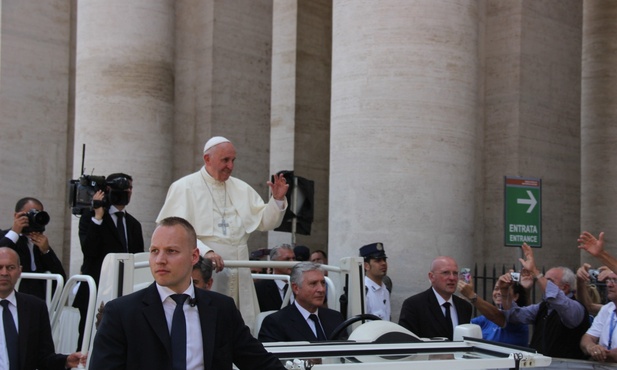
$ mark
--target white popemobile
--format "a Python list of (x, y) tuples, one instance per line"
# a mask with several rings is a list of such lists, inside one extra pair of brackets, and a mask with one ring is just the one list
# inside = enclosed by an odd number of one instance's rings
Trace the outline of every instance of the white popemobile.
[[(374, 369), (378, 367), (383, 370), (422, 369), (465, 370), (470, 369), (516, 369), (525, 368), (548, 369), (617, 369), (610, 365), (578, 360), (552, 359), (536, 352), (532, 349), (501, 344), (482, 340), (480, 328), (472, 324), (459, 325), (454, 332), (454, 341), (420, 338), (406, 329), (392, 322), (379, 320), (374, 316), (364, 314), (364, 279), (363, 260), (359, 257), (342, 258), (338, 266), (328, 265), (322, 266), (330, 272), (327, 278), (329, 307), (339, 310), (349, 318), (333, 333), (351, 331), (347, 340), (336, 340), (325, 343), (291, 342), (267, 343), (265, 348), (280, 358), (288, 369), (313, 369), (318, 370), (343, 369)], [(96, 329), (94, 323), (94, 308), (117, 297), (144, 288), (152, 283), (153, 279), (148, 265), (148, 253), (134, 254), (108, 254), (103, 265), (96, 302), (92, 298), (87, 328), (91, 328), (91, 332), (87, 334), (81, 349), (86, 351), (90, 348)], [(60, 322), (64, 316), (62, 311), (71, 309), (66, 300), (76, 281), (89, 282), (80, 275), (71, 277), (62, 291), (60, 299), (52, 298), (57, 305), (51, 308), (52, 329), (66, 327), (65, 323)], [(235, 268), (266, 267), (292, 267), (296, 262), (248, 261), (225, 261), (226, 267)], [(253, 333), (257, 333), (263, 317), (269, 313), (260, 313), (255, 323), (247, 323)], [(253, 274), (259, 279), (270, 278), (287, 279), (287, 276)], [(346, 307), (341, 307), (338, 297), (344, 292), (346, 297)], [(290, 289), (282, 305), (289, 301)], [(73, 337), (67, 342), (74, 343), (77, 338)]]

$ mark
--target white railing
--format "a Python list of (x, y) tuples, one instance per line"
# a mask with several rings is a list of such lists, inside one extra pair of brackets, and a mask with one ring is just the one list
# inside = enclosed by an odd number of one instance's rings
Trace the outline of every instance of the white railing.
[[(86, 354), (89, 348), (96, 307), (97, 288), (94, 279), (88, 275), (73, 275), (67, 282), (59, 299), (58, 304), (53, 313), (51, 320), (52, 334), (59, 325), (64, 326), (72, 325), (61, 321), (62, 315), (65, 309), (76, 310), (75, 308), (66, 305), (70, 296), (75, 289), (77, 284), (88, 284), (89, 292), (88, 304), (84, 331), (81, 346), (81, 351)], [(59, 342), (68, 343), (73, 346), (73, 350), (69, 349), (70, 353), (75, 349), (77, 341), (77, 333), (73, 333), (67, 337), (55, 338), (57, 350)], [(67, 352), (66, 348), (62, 348), (63, 352)]]
[[(45, 301), (47, 305), (50, 318), (57, 305), (62, 291), (64, 286), (64, 279), (61, 274), (41, 273), (23, 272), (18, 280), (15, 286), (15, 290), (19, 291), (20, 284), (23, 279), (42, 280), (46, 280), (46, 294)], [(54, 290), (53, 283), (56, 282), (56, 286)]]

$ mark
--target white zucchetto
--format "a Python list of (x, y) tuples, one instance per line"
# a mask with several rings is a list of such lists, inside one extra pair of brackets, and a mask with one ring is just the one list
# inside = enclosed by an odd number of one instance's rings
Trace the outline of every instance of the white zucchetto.
[(204, 153), (205, 155), (206, 151), (213, 147), (222, 143), (230, 143), (230, 141), (224, 137), (220, 136), (215, 136), (213, 137), (207, 141), (204, 147)]

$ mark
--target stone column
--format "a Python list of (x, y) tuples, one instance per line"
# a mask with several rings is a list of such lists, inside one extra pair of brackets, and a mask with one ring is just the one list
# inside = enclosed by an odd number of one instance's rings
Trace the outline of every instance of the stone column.
[(559, 2), (487, 1), (485, 49), (485, 112), (486, 116), (484, 160), (485, 165), (484, 188), (484, 243), (476, 249), (477, 260), (497, 265), (499, 272), (503, 264), (520, 267), (518, 260), (522, 255), (519, 247), (504, 247), (504, 176), (542, 178), (542, 247), (534, 252), (538, 263), (548, 268), (557, 265), (575, 267), (579, 260), (576, 242), (580, 220), (580, 79), (582, 2), (573, 0)]
[[(133, 196), (127, 210), (142, 222), (147, 245), (154, 226), (154, 221), (167, 191), (169, 170), (172, 166), (174, 95), (174, 0), (150, 0), (134, 1), (107, 0), (78, 2), (77, 28), (74, 176), (80, 176), (82, 144), (86, 144), (85, 170), (87, 174), (106, 175), (116, 172), (124, 172), (133, 176)], [(74, 255), (71, 272), (76, 273), (81, 262), (76, 256), (81, 256), (79, 241), (76, 236), (77, 222), (74, 222), (72, 248)]]
[(472, 251), (477, 242), (477, 181), (481, 165), (477, 160), (481, 144), (481, 116), (479, 112), (480, 72), (481, 2), (397, 1), (379, 2), (354, 0), (333, 2), (333, 45), (330, 180), (330, 225), (329, 244), (333, 262), (346, 255), (357, 255), (359, 246), (373, 242), (383, 242), (390, 261), (390, 275), (394, 282), (393, 319), (397, 319), (402, 300), (428, 287), (427, 273), (432, 259), (439, 255), (452, 255), (462, 267), (472, 262)]
[[(606, 232), (607, 247), (613, 255), (617, 252), (617, 193), (615, 189), (617, 181), (617, 169), (614, 164), (617, 159), (617, 147), (614, 142), (617, 137), (617, 96), (614, 89), (617, 84), (617, 25), (617, 2), (585, 1), (583, 5), (583, 34), (581, 132), (581, 155), (582, 159), (581, 194), (581, 229), (590, 231), (596, 236), (602, 231)], [(597, 261), (590, 259), (585, 252), (582, 257), (597, 266)]]
[(51, 217), (46, 232), (53, 249), (61, 259), (69, 255), (64, 238), (65, 220), (64, 216), (67, 208), (66, 195), (67, 149), (69, 118), (70, 30), (71, 3), (66, 1), (5, 0), (0, 2), (0, 125), (2, 131), (0, 138), (0, 171), (2, 179), (0, 189), (0, 228), (6, 230), (12, 226), (15, 203), (22, 197), (31, 196), (40, 200)]
[[(306, 245), (312, 249), (327, 249), (328, 229), (329, 154), (330, 113), (332, 8), (331, 1), (321, 0), (300, 1), (274, 0), (272, 76), (271, 129), (271, 147), (277, 150), (272, 151), (270, 167), (272, 173), (282, 170), (294, 170), (295, 175), (314, 181), (314, 218), (309, 236), (296, 233), (295, 243)], [(291, 242), (291, 233), (271, 232), (269, 242), (270, 246)]]

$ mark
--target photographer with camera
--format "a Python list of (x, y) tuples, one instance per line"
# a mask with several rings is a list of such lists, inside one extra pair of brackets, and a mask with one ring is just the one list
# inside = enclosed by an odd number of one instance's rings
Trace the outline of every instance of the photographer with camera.
[[(507, 323), (503, 314), (500, 310), (511, 308), (513, 301), (520, 307), (527, 306), (527, 297), (526, 290), (521, 281), (521, 273), (511, 271), (501, 276), (495, 285), (492, 294), (493, 304), (479, 297), (475, 291), (471, 277), (468, 279), (460, 279), (458, 283), (458, 290), (482, 315), (472, 319), (470, 323), (480, 325), (482, 332), (482, 339), (521, 346), (527, 346), (529, 341), (529, 329), (527, 324), (519, 324)], [(513, 280), (517, 283), (512, 284)]]
[[(96, 191), (92, 198), (92, 208), (85, 210), (80, 219), (79, 226), (79, 235), (81, 247), (84, 257), (81, 273), (92, 276), (98, 286), (103, 260), (108, 253), (139, 253), (144, 251), (144, 241), (140, 222), (126, 211), (125, 207), (129, 204), (132, 193), (132, 176), (122, 173), (115, 173), (108, 176), (105, 180), (105, 187)], [(81, 318), (79, 326), (79, 334), (78, 348), (81, 344), (85, 323), (89, 293), (87, 284), (80, 284), (73, 306), (80, 310)]]
[[(506, 322), (510, 323), (533, 324), (533, 332), (529, 347), (536, 349), (540, 353), (549, 356), (576, 359), (584, 359), (585, 355), (581, 350), (579, 346), (580, 339), (589, 327), (589, 317), (586, 309), (574, 296), (575, 291), (576, 275), (568, 267), (553, 267), (544, 274), (537, 268), (532, 248), (524, 242), (522, 249), (525, 259), (519, 258), (523, 269), (531, 273), (543, 294), (542, 302), (523, 307), (515, 306), (503, 312)], [(512, 284), (511, 278), (506, 275), (500, 282), (502, 286)]]
[[(66, 274), (61, 262), (51, 248), (47, 237), (44, 233), (45, 227), (49, 221), (49, 216), (44, 210), (43, 204), (37, 199), (30, 197), (21, 198), (16, 204), (12, 228), (3, 232), (4, 237), (0, 241), (0, 247), (10, 247), (18, 253), (22, 266), (22, 272), (31, 272), (42, 273), (49, 272), (62, 275), (66, 280)], [(46, 282), (43, 280), (23, 279), (19, 288), (19, 292), (34, 295), (44, 300), (46, 296)]]
[(577, 281), (576, 285), (577, 289), (577, 297), (580, 303), (584, 305), (590, 314), (595, 317), (602, 307), (600, 295), (596, 284), (605, 282), (604, 281), (612, 272), (608, 267), (602, 266), (597, 269), (591, 269), (591, 265), (585, 262), (577, 271)]

